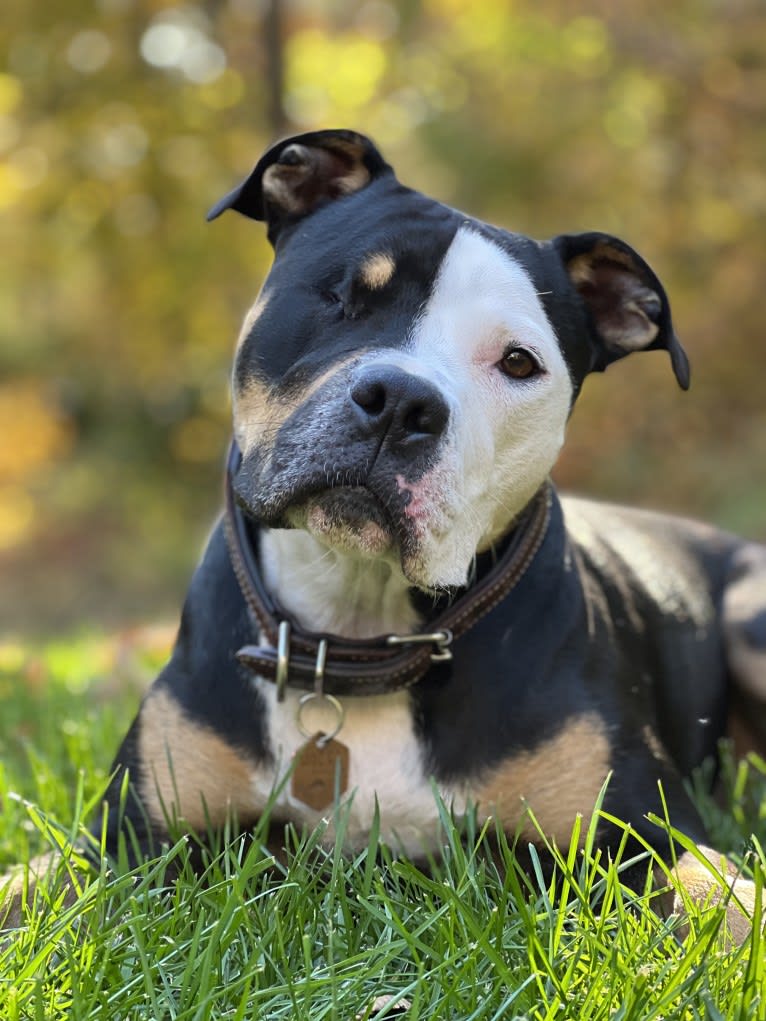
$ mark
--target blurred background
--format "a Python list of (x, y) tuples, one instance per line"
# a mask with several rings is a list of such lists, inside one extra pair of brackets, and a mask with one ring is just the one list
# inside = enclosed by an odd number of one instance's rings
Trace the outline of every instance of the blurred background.
[(0, 635), (46, 635), (173, 618), (220, 500), (222, 460), (228, 437), (228, 371), (234, 338), (271, 259), (261, 226), (233, 215), (207, 226), (206, 208), (243, 177), (266, 146), (282, 134), (319, 127), (352, 127), (372, 135), (404, 181), (480, 217), (537, 237), (593, 228), (617, 233), (639, 249), (664, 280), (693, 369), (692, 391), (679, 392), (664, 352), (627, 359), (585, 384), (556, 479), (569, 489), (694, 514), (755, 537), (766, 538), (766, 9), (762, 0), (634, 0), (629, 4), (540, 0), (217, 0), (182, 5), (152, 0), (11, 0), (3, 5), (0, 86), (0, 211), (4, 256), (0, 284)]

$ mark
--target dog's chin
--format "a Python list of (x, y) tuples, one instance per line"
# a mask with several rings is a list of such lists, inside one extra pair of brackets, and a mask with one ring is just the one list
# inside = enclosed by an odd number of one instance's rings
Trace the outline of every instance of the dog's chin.
[[(323, 546), (341, 553), (368, 560), (384, 561), (400, 573), (409, 585), (436, 597), (465, 586), (473, 555), (471, 550), (465, 558), (445, 557), (445, 551), (434, 557), (433, 543), (419, 539), (410, 519), (406, 518), (400, 523), (392, 520), (374, 494), (364, 487), (340, 487), (312, 494), (300, 501), (287, 506), (280, 515), (278, 527), (300, 529), (314, 536)], [(450, 543), (446, 553), (457, 553)]]
[(325, 545), (335, 550), (371, 559), (385, 558), (396, 553), (399, 542), (377, 499), (364, 487), (342, 487), (315, 494), (300, 505), (289, 508), (284, 516), (291, 527), (302, 528), (314, 536)]

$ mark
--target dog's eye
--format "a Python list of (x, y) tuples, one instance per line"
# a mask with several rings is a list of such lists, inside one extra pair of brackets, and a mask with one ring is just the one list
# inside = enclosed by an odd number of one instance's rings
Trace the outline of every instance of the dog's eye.
[(332, 289), (320, 291), (322, 299), (326, 305), (334, 315), (350, 320), (355, 320), (361, 318), (365, 311), (365, 306), (351, 295), (345, 297)]
[(507, 350), (498, 364), (502, 372), (507, 376), (514, 379), (527, 379), (537, 375), (542, 371), (535, 358), (526, 349), (515, 347)]
[(342, 316), (346, 319), (353, 319), (358, 318), (358, 311), (352, 303), (336, 291), (332, 290), (322, 291), (322, 297), (329, 308), (337, 315)]

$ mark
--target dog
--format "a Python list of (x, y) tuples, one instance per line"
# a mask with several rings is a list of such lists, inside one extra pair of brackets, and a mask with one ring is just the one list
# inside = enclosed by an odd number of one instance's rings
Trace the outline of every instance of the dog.
[[(233, 816), (247, 829), (268, 809), (274, 821), (313, 827), (343, 803), (348, 845), (365, 847), (376, 812), (383, 841), (420, 859), (438, 851), (440, 836), (439, 796), (458, 816), (472, 809), (522, 844), (547, 838), (567, 847), (577, 815), (589, 817), (604, 787), (602, 811), (627, 822), (636, 838), (675, 862), (667, 833), (647, 818), (667, 804), (671, 821), (719, 864), (683, 783), (693, 769), (716, 755), (720, 738), (735, 733), (746, 748), (766, 749), (766, 548), (697, 522), (557, 495), (549, 479), (585, 376), (633, 353), (664, 349), (680, 387), (689, 386), (689, 363), (673, 328), (667, 295), (654, 272), (630, 245), (605, 233), (567, 234), (542, 242), (483, 223), (403, 185), (370, 139), (351, 131), (328, 129), (288, 138), (268, 150), (245, 180), (210, 211), (209, 220), (229, 209), (266, 224), (275, 262), (241, 329), (233, 369), (233, 439), (226, 472), (226, 507), (192, 580), (171, 658), (148, 692), (115, 760), (108, 801), (107, 851), (115, 853), (127, 822), (139, 856), (159, 848), (173, 820), (196, 832), (223, 826)], [(716, 896), (712, 874), (688, 851), (675, 867), (693, 897)], [(731, 931), (744, 939), (755, 886), (732, 871)], [(605, 820), (597, 827), (597, 846), (614, 851), (625, 834)]]

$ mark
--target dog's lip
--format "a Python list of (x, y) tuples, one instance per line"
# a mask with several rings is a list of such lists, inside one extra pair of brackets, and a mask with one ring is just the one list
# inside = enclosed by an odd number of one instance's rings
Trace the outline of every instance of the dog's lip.
[[(312, 531), (334, 525), (336, 536), (344, 529), (360, 534), (365, 527), (378, 529), (380, 546), (385, 535), (388, 546), (408, 547), (411, 541), (412, 523), (400, 508), (397, 514), (396, 493), (389, 490), (381, 492), (368, 477), (329, 485), (326, 476), (319, 478), (305, 478), (296, 484), (282, 488), (276, 492), (266, 487), (254, 485), (251, 476), (241, 473), (233, 479), (235, 498), (246, 514), (268, 528), (300, 528)], [(333, 520), (321, 521), (322, 514)]]
[(371, 521), (390, 531), (394, 531), (394, 524), (390, 519), (383, 502), (375, 492), (366, 485), (339, 485), (330, 487), (314, 488), (307, 492), (299, 494), (289, 501), (287, 511), (300, 508), (308, 511), (312, 509), (321, 509), (329, 513), (333, 513), (352, 524)]
[(395, 523), (387, 513), (385, 499), (364, 479), (346, 483), (329, 484), (324, 474), (321, 479), (304, 479), (296, 484), (281, 487), (275, 491), (263, 486), (254, 486), (250, 478), (246, 475), (235, 477), (233, 487), (236, 500), (245, 512), (268, 527), (285, 527), (284, 522), (292, 523), (310, 504), (344, 501), (351, 508), (356, 504), (369, 510), (374, 517), (381, 518), (388, 528), (395, 528)]
[(399, 544), (399, 537), (379, 499), (367, 487), (353, 486), (342, 486), (323, 490), (312, 495), (304, 503), (287, 514), (288, 521), (312, 534), (334, 548), (374, 558), (387, 554)]

